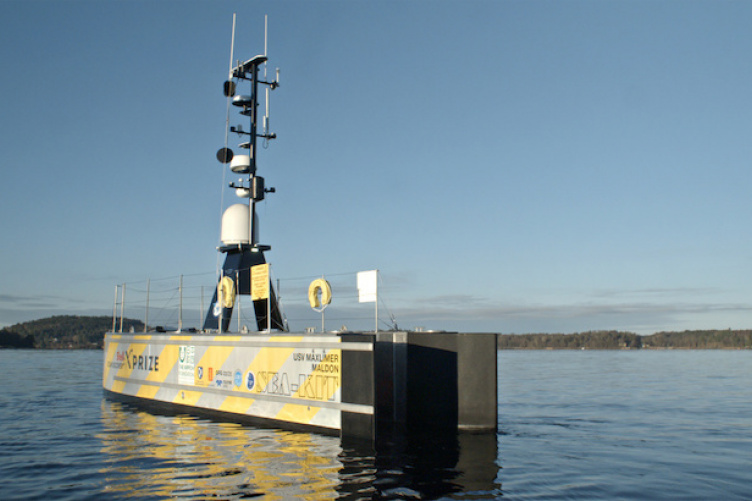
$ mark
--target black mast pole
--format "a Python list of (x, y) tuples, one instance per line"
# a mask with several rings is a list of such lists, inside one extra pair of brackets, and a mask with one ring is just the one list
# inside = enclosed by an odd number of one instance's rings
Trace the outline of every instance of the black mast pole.
[(251, 190), (250, 205), (250, 242), (251, 248), (255, 248), (258, 242), (256, 242), (256, 212), (255, 208), (256, 198), (254, 191), (254, 178), (256, 174), (256, 153), (257, 131), (257, 111), (258, 105), (257, 101), (258, 79), (258, 64), (253, 64), (252, 69), (251, 121), (250, 160), (250, 168), (249, 187)]

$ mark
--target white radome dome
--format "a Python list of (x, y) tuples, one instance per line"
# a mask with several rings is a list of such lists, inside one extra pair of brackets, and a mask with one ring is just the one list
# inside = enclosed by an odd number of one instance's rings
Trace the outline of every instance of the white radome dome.
[(223, 214), (221, 225), (221, 242), (226, 245), (245, 244), (250, 243), (250, 213), (249, 206), (244, 204), (234, 204), (227, 208)]

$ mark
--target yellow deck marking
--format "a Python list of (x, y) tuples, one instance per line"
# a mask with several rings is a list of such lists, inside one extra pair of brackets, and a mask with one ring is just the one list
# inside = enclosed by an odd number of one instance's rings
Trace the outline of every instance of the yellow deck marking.
[(230, 336), (225, 335), (221, 336), (217, 336), (213, 338), (213, 341), (217, 341), (236, 342), (241, 341), (243, 340), (243, 336)]
[(286, 343), (295, 343), (299, 342), (303, 340), (303, 336), (275, 336), (267, 339), (267, 341), (273, 342)]
[(171, 341), (190, 341), (194, 338), (192, 336), (178, 335), (173, 335), (175, 336), (170, 336), (169, 339)]

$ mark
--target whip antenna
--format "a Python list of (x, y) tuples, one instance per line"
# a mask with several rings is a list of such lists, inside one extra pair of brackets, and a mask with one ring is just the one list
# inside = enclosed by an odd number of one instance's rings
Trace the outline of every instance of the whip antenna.
[[(264, 133), (267, 137), (269, 133), (270, 103), (270, 88), (268, 85), (265, 90), (265, 115), (263, 119), (263, 125)], [(267, 57), (268, 41), (268, 15), (265, 15), (265, 24), (264, 47), (264, 56)], [(268, 63), (264, 62), (264, 80), (267, 80), (267, 69)], [(268, 148), (269, 141), (268, 136), (264, 141), (263, 146)]]
[(233, 16), (232, 37), (231, 40), (231, 49), (229, 65), (229, 73), (228, 80), (232, 79), (233, 62), (234, 54), (234, 46), (236, 26), (236, 13), (234, 13)]
[[(267, 57), (268, 55), (267, 51), (268, 31), (268, 15), (265, 15), (265, 30), (264, 51), (264, 56)], [(267, 75), (266, 64), (264, 66), (264, 77), (265, 79)]]
[[(234, 94), (234, 86), (232, 82), (235, 34), (236, 28), (236, 13), (234, 13), (233, 18), (229, 67), (229, 72), (228, 79), (224, 87), (224, 92), (227, 97), (226, 122), (224, 147), (221, 154), (218, 158), (222, 163), (228, 163), (231, 159), (231, 153), (228, 146), (231, 94)], [(224, 208), (224, 190), (222, 188), (220, 198), (220, 223)], [(220, 256), (218, 253), (216, 265), (216, 275), (219, 275), (220, 263)], [(226, 170), (223, 166), (222, 181), (223, 188), (226, 183)], [(220, 242), (221, 240), (221, 229), (220, 231)]]

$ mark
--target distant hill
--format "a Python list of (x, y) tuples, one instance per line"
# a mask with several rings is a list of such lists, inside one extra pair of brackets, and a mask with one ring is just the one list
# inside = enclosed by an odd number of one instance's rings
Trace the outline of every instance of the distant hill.
[(705, 330), (674, 332), (661, 332), (646, 336), (636, 334), (628, 332), (610, 331), (597, 331), (568, 334), (505, 334), (499, 335), (498, 342), (499, 349), (752, 349), (752, 330), (732, 330)]
[[(91, 349), (102, 348), (103, 344), (104, 333), (112, 329), (112, 316), (82, 316), (62, 315), (17, 324), (0, 330), (0, 348), (30, 348), (55, 349)], [(132, 327), (137, 331), (143, 330), (143, 324), (140, 320), (124, 319), (123, 324), (123, 331), (129, 331)]]

